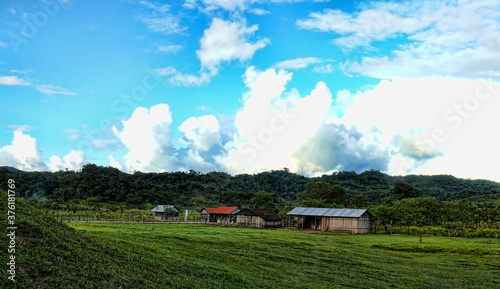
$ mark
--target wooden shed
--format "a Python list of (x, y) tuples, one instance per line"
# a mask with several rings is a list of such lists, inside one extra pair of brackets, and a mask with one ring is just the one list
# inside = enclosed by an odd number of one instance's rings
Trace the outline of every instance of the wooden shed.
[(154, 209), (150, 210), (155, 213), (155, 220), (164, 220), (175, 221), (179, 221), (180, 210), (174, 206), (172, 205), (159, 205), (154, 208)]
[(297, 207), (287, 213), (287, 215), (296, 217), (298, 222), (297, 227), (301, 229), (308, 229), (321, 231), (342, 232), (357, 234), (366, 234), (371, 232), (371, 221), (372, 215), (365, 209), (346, 209)]
[(271, 211), (264, 209), (246, 209), (241, 211), (236, 214), (237, 218), (237, 224), (243, 226), (263, 228), (274, 228), (281, 227), (283, 218)]
[(221, 206), (223, 207), (215, 208), (203, 208), (200, 212), (200, 217), (202, 221), (209, 222), (222, 222), (227, 223), (232, 222), (236, 222), (236, 214), (241, 210), (237, 207), (229, 207)]
[(209, 222), (216, 222), (214, 213), (217, 208), (203, 208), (200, 212), (200, 217), (201, 221), (206, 223)]

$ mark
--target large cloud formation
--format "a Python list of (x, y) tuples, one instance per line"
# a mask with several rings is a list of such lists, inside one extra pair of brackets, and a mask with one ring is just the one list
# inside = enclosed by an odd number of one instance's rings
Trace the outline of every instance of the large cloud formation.
[(52, 171), (69, 170), (78, 170), (87, 163), (84, 152), (72, 150), (68, 155), (61, 157), (52, 155), (47, 163), (42, 159), (42, 155), (36, 139), (20, 130), (15, 130), (13, 134), (13, 139), (10, 145), (0, 147), (0, 164), (3, 166), (9, 166), (26, 171), (44, 171), (48, 170)]
[(365, 139), (378, 144), (379, 148), (388, 150), (390, 154), (389, 172), (395, 174), (419, 173), (426, 174), (453, 174), (460, 177), (487, 178), (498, 180), (498, 176), (488, 164), (499, 162), (498, 154), (494, 153), (500, 145), (500, 138), (497, 131), (493, 129), (496, 123), (500, 123), (500, 116), (495, 110), (500, 104), (500, 86), (491, 82), (437, 77), (418, 79), (405, 79), (383, 80), (372, 89), (351, 93), (355, 96), (341, 118), (332, 118), (332, 121), (340, 121), (348, 127), (354, 127), (362, 133)]
[[(233, 117), (222, 118), (233, 123), (221, 125), (220, 119), (210, 114), (186, 119), (177, 129), (181, 136), (174, 136), (171, 110), (168, 104), (158, 104), (149, 108), (137, 107), (128, 119), (122, 120), (121, 125), (113, 127), (116, 140), (127, 150), (123, 157), (108, 155), (108, 164), (128, 172), (137, 170), (155, 172), (185, 170), (208, 171), (221, 170), (233, 173), (247, 173), (287, 167), (292, 171), (312, 175), (341, 170), (358, 171), (377, 169), (394, 174), (420, 173), (425, 174), (447, 173), (461, 177), (498, 179), (495, 167), (500, 161), (499, 155), (495, 153), (500, 145), (500, 134), (494, 129), (500, 118), (496, 110), (500, 105), (500, 85), (482, 80), (463, 80), (435, 77), (416, 79), (383, 80), (371, 88), (354, 92), (342, 90), (333, 95), (324, 82), (318, 82), (306, 96), (301, 96), (296, 89), (288, 87), (294, 75), (288, 71), (271, 69), (262, 70), (250, 66), (242, 77), (247, 90), (241, 95), (241, 106)], [(28, 171), (43, 170), (77, 170), (87, 163), (84, 152), (72, 151), (64, 157), (52, 156), (48, 162), (44, 162), (36, 139), (20, 130), (15, 130), (11, 144), (0, 147), (0, 163)]]
[(341, 169), (358, 171), (373, 168), (385, 170), (389, 162), (387, 151), (379, 149), (375, 144), (364, 142), (362, 133), (352, 128), (326, 121), (333, 102), (332, 95), (325, 83), (319, 81), (307, 96), (301, 96), (296, 89), (286, 89), (293, 75), (285, 70), (268, 69), (263, 71), (251, 66), (243, 74), (243, 81), (247, 90), (242, 96), (242, 107), (235, 113), (232, 133), (221, 132), (219, 121), (214, 115), (187, 118), (178, 128), (181, 138), (173, 138), (170, 127), (172, 123), (170, 110), (167, 104), (159, 104), (148, 109), (140, 107), (135, 110), (130, 118), (122, 121), (123, 129), (113, 128), (115, 134), (129, 151), (120, 161), (112, 156), (108, 157), (109, 164), (127, 171), (139, 170), (146, 171), (186, 170), (193, 169), (199, 171), (223, 170), (232, 173), (256, 172), (287, 167), (294, 171), (306, 174), (313, 174)]
[(294, 163), (290, 153), (298, 148), (304, 139), (313, 134), (321, 122), (331, 103), (331, 93), (323, 82), (319, 82), (307, 97), (301, 97), (295, 89), (286, 91), (286, 84), (292, 79), (292, 74), (282, 70), (278, 71), (271, 69), (262, 72), (250, 66), (245, 72), (244, 81), (248, 90), (243, 96), (243, 106), (237, 113), (235, 119), (235, 126), (237, 130), (231, 141), (226, 144), (226, 154), (218, 159), (220, 163), (226, 170), (233, 172), (255, 172), (270, 169), (276, 169), (284, 166), (290, 168), (294, 168)]
[(130, 118), (121, 122), (123, 127), (121, 130), (115, 126), (112, 128), (114, 133), (128, 150), (128, 154), (123, 159), (123, 167), (130, 171), (134, 170), (141, 171), (165, 171), (175, 169), (175, 165), (170, 157), (172, 149), (170, 127), (172, 120), (170, 108), (167, 104), (159, 104), (148, 109), (140, 107), (136, 108)]
[(21, 130), (16, 130), (13, 135), (13, 139), (10, 145), (0, 147), (0, 163), (7, 166), (11, 166), (22, 170), (35, 171), (47, 170), (47, 165), (41, 160), (41, 153), (38, 148), (38, 144), (36, 139), (27, 134), (24, 134)]
[(219, 123), (216, 117), (212, 115), (206, 115), (199, 117), (190, 117), (179, 126), (179, 130), (183, 135), (183, 139), (185, 148), (180, 150), (178, 154), (180, 159), (185, 160), (182, 164), (182, 169), (187, 170), (191, 169), (205, 172), (215, 170), (219, 168), (214, 164), (214, 156), (219, 154), (222, 148), (222, 137), (220, 132)]

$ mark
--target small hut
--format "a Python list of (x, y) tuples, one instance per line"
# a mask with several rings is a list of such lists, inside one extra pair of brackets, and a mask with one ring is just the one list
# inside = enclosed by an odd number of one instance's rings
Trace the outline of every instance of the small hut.
[(287, 215), (296, 217), (298, 222), (296, 226), (300, 229), (308, 229), (322, 231), (341, 232), (357, 234), (366, 234), (371, 232), (371, 219), (372, 215), (365, 209), (346, 209), (297, 207), (287, 213)]
[(164, 220), (175, 221), (179, 221), (179, 217), (180, 211), (179, 209), (172, 205), (158, 205), (154, 209), (150, 210), (155, 213), (155, 220)]
[(277, 214), (271, 211), (264, 209), (246, 209), (237, 213), (237, 224), (242, 226), (262, 228), (274, 228), (281, 227), (283, 218)]
[(200, 212), (200, 217), (202, 221), (209, 222), (222, 222), (227, 223), (236, 221), (236, 214), (241, 210), (237, 207), (229, 207), (221, 206), (223, 207), (215, 208), (203, 208)]

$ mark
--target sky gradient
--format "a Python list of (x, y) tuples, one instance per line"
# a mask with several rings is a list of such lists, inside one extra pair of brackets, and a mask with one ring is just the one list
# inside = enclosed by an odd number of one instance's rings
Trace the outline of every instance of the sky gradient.
[(317, 1), (282, 0), (84, 1), (72, 0), (8, 1), (0, 3), (0, 164), (28, 171), (79, 170), (86, 162), (115, 167), (127, 172), (201, 171), (224, 171), (232, 174), (251, 173), (284, 168), (309, 176), (343, 170), (360, 172), (375, 169), (394, 175), (419, 174), (449, 174), (463, 178), (500, 180), (500, 112), (500, 1)]

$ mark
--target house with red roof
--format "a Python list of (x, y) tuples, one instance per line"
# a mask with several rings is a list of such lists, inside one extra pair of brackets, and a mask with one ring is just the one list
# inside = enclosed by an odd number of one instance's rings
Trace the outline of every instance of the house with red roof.
[(215, 208), (203, 208), (200, 212), (200, 217), (202, 221), (207, 222), (236, 222), (237, 216), (236, 218), (236, 214), (241, 210), (237, 207), (233, 207), (221, 206), (223, 207)]

